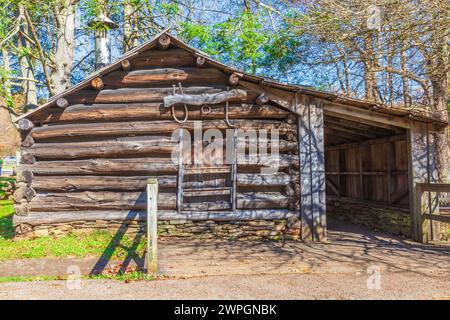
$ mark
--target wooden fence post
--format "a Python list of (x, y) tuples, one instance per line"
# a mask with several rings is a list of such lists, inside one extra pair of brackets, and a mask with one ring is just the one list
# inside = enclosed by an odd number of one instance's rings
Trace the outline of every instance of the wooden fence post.
[(157, 205), (158, 187), (158, 183), (157, 179), (149, 178), (147, 181), (147, 258), (147, 262), (146, 260), (148, 274), (154, 274), (158, 273), (157, 254)]

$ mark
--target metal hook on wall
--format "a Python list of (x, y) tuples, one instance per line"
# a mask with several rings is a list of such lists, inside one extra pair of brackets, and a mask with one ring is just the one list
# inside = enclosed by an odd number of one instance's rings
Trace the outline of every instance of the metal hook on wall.
[[(188, 119), (188, 109), (185, 103), (184, 105), (183, 103), (185, 111), (185, 116), (183, 120), (179, 120), (176, 116), (175, 111), (175, 105), (172, 105), (172, 113), (174, 120), (178, 123), (185, 123)], [(181, 94), (183, 94), (183, 92), (182, 87), (180, 81), (178, 84), (180, 91)], [(173, 85), (173, 95), (177, 94), (176, 93), (176, 85)]]

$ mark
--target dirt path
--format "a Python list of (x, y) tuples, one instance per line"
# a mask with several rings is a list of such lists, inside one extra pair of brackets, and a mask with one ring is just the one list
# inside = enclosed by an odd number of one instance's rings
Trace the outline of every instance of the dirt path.
[(148, 299), (450, 299), (450, 284), (449, 277), (417, 277), (416, 273), (382, 273), (379, 290), (368, 290), (366, 284), (367, 276), (363, 274), (329, 274), (249, 275), (212, 276), (183, 279), (144, 281), (128, 283), (114, 281), (94, 280), (83, 280), (79, 289), (68, 289), (65, 281), (50, 281), (26, 283), (6, 283), (0, 285), (0, 299)]
[[(329, 234), (329, 243), (219, 241), (221, 240), (162, 242), (159, 248), (160, 273), (169, 275), (172, 279), (127, 284), (113, 281), (82, 280), (82, 290), (67, 290), (65, 281), (55, 282), (12, 283), (0, 284), (0, 298), (88, 298), (105, 299), (113, 297), (130, 298), (208, 298), (212, 299), (233, 298), (296, 298), (340, 298), (344, 299), (363, 298), (407, 299), (412, 298), (439, 298), (450, 297), (450, 248), (416, 244), (402, 239), (352, 226), (334, 223)], [(49, 259), (8, 261), (0, 263), (0, 276), (17, 275), (67, 275), (68, 266), (78, 266), (83, 274), (89, 274), (93, 269), (100, 270), (108, 263), (118, 263), (91, 257), (82, 259)], [(368, 290), (366, 284), (369, 269), (381, 272), (382, 290)], [(141, 260), (129, 260), (130, 264), (142, 264)]]

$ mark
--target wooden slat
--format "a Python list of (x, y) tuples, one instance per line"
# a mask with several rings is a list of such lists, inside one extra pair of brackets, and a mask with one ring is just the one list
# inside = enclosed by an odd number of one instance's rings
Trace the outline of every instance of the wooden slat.
[(400, 117), (367, 110), (360, 108), (351, 106), (332, 103), (327, 103), (324, 107), (325, 113), (332, 116), (339, 117), (350, 120), (357, 121), (368, 124), (385, 128), (392, 130), (396, 130), (395, 127), (406, 128), (410, 128), (411, 121), (407, 119)]

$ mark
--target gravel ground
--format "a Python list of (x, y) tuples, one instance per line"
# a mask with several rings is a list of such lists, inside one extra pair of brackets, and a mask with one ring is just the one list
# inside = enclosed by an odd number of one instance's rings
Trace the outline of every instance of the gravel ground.
[(417, 277), (417, 273), (381, 273), (380, 289), (368, 290), (366, 283), (368, 277), (364, 274), (330, 274), (248, 275), (211, 276), (177, 279), (133, 282), (129, 283), (101, 280), (82, 280), (79, 289), (68, 289), (65, 281), (50, 281), (23, 283), (7, 283), (0, 285), (0, 299), (151, 299), (450, 299), (450, 275), (437, 277)]
[[(450, 299), (450, 248), (446, 246), (423, 245), (381, 233), (369, 231), (363, 228), (331, 222), (328, 243), (226, 241), (222, 240), (195, 241), (189, 240), (162, 242), (159, 246), (159, 267), (162, 274), (167, 275), (169, 279), (126, 283), (108, 280), (81, 280), (81, 289), (69, 290), (65, 281), (0, 283), (0, 299), (213, 299)], [(0, 263), (0, 276), (35, 275), (67, 275), (68, 267), (76, 265), (85, 274), (100, 270), (108, 264), (127, 263), (141, 265), (143, 260), (109, 261), (96, 257), (88, 257), (80, 259), (49, 259), (6, 261)], [(380, 272), (380, 289), (368, 289), (367, 282), (373, 271)]]

